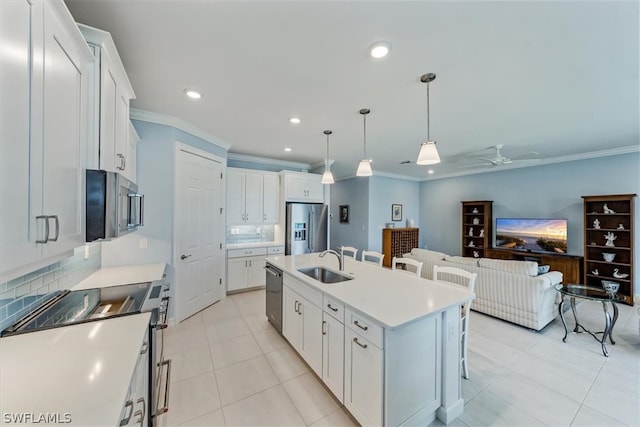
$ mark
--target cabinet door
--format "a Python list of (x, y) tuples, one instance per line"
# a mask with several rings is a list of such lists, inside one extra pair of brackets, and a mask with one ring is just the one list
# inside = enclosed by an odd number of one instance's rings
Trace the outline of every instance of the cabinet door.
[(382, 350), (372, 344), (348, 328), (345, 328), (345, 387), (344, 404), (354, 417), (363, 425), (382, 425), (383, 392), (382, 387), (383, 370), (382, 359)]
[(266, 277), (264, 268), (265, 264), (264, 256), (257, 256), (248, 258), (248, 262), (247, 281), (246, 286), (249, 287), (266, 286)]
[(239, 172), (228, 170), (227, 175), (227, 225), (240, 224), (244, 223), (244, 189), (245, 175)]
[(301, 345), (300, 353), (309, 366), (320, 376), (322, 376), (322, 344), (323, 340), (322, 331), (322, 310), (303, 298), (301, 306), (298, 310), (302, 312), (302, 320), (303, 324), (302, 328)]
[(301, 341), (301, 315), (298, 310), (301, 300), (300, 296), (285, 285), (283, 288), (283, 316), (282, 331), (283, 335), (296, 350), (300, 351)]
[(125, 175), (129, 180), (133, 182), (137, 182), (137, 144), (139, 139), (138, 135), (130, 121), (128, 121), (127, 143), (126, 164)]
[(30, 172), (34, 166), (30, 161), (30, 80), (31, 73), (30, 62), (31, 5), (29, 1), (0, 2), (0, 94), (0, 173), (0, 192), (2, 200), (0, 209), (0, 274), (37, 260), (41, 252), (41, 248), (33, 242), (38, 238), (30, 228), (36, 225), (35, 216), (39, 214), (35, 209), (40, 208), (41, 203), (30, 208), (29, 198), (30, 190)]
[(263, 222), (269, 224), (274, 224), (279, 222), (280, 191), (279, 190), (279, 176), (275, 175), (265, 174), (263, 177)]
[(303, 178), (298, 176), (288, 175), (285, 177), (286, 183), (286, 194), (285, 196), (287, 201), (307, 201), (307, 181)]
[(321, 182), (321, 176), (317, 174), (309, 174), (309, 177), (307, 179), (307, 198), (312, 202), (324, 202), (324, 186)]
[(245, 173), (245, 222), (250, 223), (262, 223), (263, 213), (262, 214), (263, 192), (263, 187), (262, 174), (250, 173)]
[(60, 10), (54, 11), (50, 2), (45, 2), (44, 29), (44, 91), (43, 126), (42, 213), (51, 216), (50, 223), (51, 230), (49, 243), (43, 246), (44, 257), (54, 256), (84, 244), (84, 159), (84, 145), (87, 137), (86, 120), (87, 105), (88, 75), (92, 57), (85, 43), (81, 42), (77, 27), (70, 16), (63, 16)]
[(344, 325), (329, 315), (323, 312), (323, 338), (322, 347), (323, 351), (322, 364), (322, 379), (340, 402), (344, 403), (343, 399), (344, 395)]
[(129, 100), (122, 92), (122, 87), (118, 86), (116, 105), (115, 146), (115, 157), (117, 170), (129, 179), (128, 171), (130, 159), (127, 158), (128, 148)]
[(247, 280), (247, 269), (248, 263), (247, 258), (230, 258), (227, 262), (227, 291), (232, 291), (246, 288)]
[(148, 414), (151, 409), (150, 398), (148, 391), (149, 379), (149, 355), (148, 340), (146, 337), (145, 342), (142, 347), (135, 373), (135, 382), (136, 380), (135, 391), (136, 400), (134, 403), (134, 410), (132, 420), (134, 424), (132, 425), (144, 426), (148, 425)]
[(118, 86), (116, 77), (113, 73), (109, 57), (106, 52), (102, 49), (100, 59), (100, 154), (100, 168), (108, 171), (115, 172), (119, 171), (118, 167), (120, 163), (116, 156), (116, 122), (118, 115), (117, 111), (118, 101)]

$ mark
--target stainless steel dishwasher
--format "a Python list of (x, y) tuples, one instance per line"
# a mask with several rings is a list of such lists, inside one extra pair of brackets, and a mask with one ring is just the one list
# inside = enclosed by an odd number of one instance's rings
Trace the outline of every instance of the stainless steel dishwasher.
[(283, 275), (282, 271), (268, 262), (264, 267), (266, 272), (266, 313), (268, 320), (279, 333), (282, 334), (282, 321)]

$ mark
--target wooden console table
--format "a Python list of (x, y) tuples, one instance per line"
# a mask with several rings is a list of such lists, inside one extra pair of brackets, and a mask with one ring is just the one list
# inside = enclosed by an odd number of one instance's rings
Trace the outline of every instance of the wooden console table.
[(497, 248), (489, 248), (486, 252), (486, 257), (491, 258), (511, 260), (529, 260), (538, 262), (539, 265), (549, 265), (551, 271), (560, 271), (563, 275), (563, 283), (582, 283), (583, 275), (583, 257), (578, 255), (556, 254), (550, 253), (528, 252)]
[(400, 257), (404, 254), (419, 246), (419, 228), (386, 228), (382, 230), (382, 248), (384, 255), (383, 266), (391, 267), (393, 257)]

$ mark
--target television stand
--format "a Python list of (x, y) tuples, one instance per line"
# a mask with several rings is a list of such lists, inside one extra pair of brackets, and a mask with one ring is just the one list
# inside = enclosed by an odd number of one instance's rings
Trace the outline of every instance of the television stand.
[(486, 250), (486, 258), (527, 261), (534, 261), (541, 265), (549, 265), (551, 271), (560, 271), (563, 275), (562, 283), (567, 284), (581, 284), (583, 276), (583, 257), (577, 255), (559, 254), (544, 252), (527, 251), (499, 248), (490, 248)]

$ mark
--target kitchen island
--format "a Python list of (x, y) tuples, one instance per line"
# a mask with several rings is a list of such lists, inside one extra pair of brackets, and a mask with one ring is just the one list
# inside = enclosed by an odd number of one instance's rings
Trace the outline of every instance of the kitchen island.
[(472, 292), (359, 261), (346, 257), (343, 274), (353, 279), (336, 283), (325, 284), (302, 273), (299, 269), (321, 266), (338, 273), (338, 259), (331, 254), (322, 258), (317, 253), (293, 256), (267, 256), (267, 262), (283, 271), (283, 335), (333, 393), (362, 425), (427, 425), (436, 418), (447, 424), (462, 413), (464, 402), (461, 397), (460, 372), (460, 306), (474, 297)]

